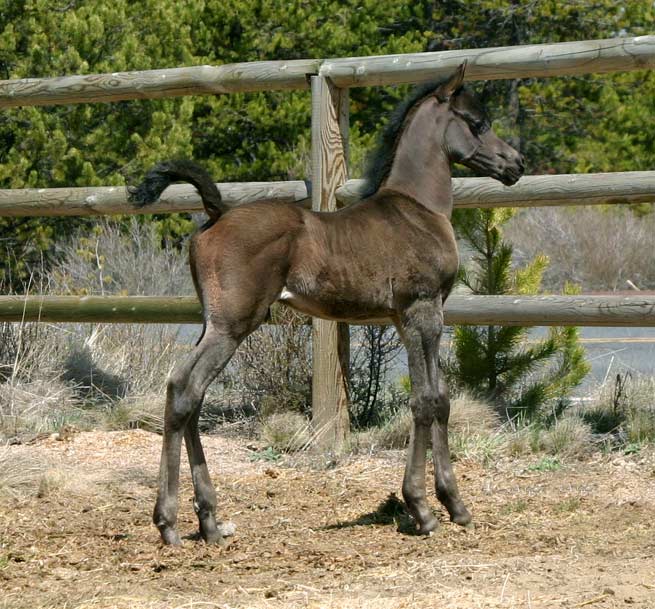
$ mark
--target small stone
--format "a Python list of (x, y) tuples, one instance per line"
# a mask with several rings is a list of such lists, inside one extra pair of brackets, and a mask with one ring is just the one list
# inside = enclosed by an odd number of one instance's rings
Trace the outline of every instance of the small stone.
[(217, 524), (217, 528), (219, 533), (222, 537), (233, 537), (236, 532), (236, 525), (229, 521), (225, 522), (221, 522)]

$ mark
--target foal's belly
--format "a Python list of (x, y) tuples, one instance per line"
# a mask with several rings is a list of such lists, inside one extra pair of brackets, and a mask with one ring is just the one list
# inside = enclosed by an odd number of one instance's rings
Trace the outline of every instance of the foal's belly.
[(278, 298), (280, 302), (304, 314), (325, 319), (354, 323), (382, 323), (390, 322), (394, 316), (394, 311), (386, 306), (372, 302), (368, 303), (362, 302), (354, 303), (343, 300), (321, 299), (307, 295), (295, 293), (285, 287)]

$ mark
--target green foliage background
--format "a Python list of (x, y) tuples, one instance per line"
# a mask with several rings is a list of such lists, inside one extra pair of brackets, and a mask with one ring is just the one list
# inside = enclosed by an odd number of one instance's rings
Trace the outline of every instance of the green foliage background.
[[(419, 51), (425, 47), (425, 32), (409, 25), (423, 17), (412, 5), (374, 2), (323, 2), (235, 0), (175, 0), (54, 2), (47, 0), (3, 0), (0, 4), (0, 74), (7, 79), (84, 74), (260, 60)], [(189, 156), (204, 163), (217, 180), (267, 180), (306, 177), (309, 154), (310, 100), (308, 91), (176, 98), (172, 99), (10, 109), (0, 114), (0, 188), (118, 185), (138, 176), (160, 159)], [(15, 289), (47, 260), (54, 240), (67, 235), (84, 220), (62, 219), (0, 219), (3, 236), (0, 275)], [(368, 146), (380, 116), (394, 101), (396, 96), (377, 91), (374, 102), (365, 90), (353, 94), (354, 122), (352, 136), (355, 163), (360, 151)], [(163, 234), (175, 238), (193, 228), (186, 220), (169, 216), (157, 219)], [(391, 32), (382, 25), (392, 24)]]
[[(83, 74), (259, 60), (349, 56), (587, 39), (652, 32), (653, 2), (643, 0), (621, 3), (605, 0), (550, 1), (444, 0), (438, 3), (382, 0), (309, 2), (301, 0), (113, 0), (0, 0), (0, 77), (7, 79)], [(174, 157), (191, 157), (204, 163), (218, 180), (258, 180), (304, 178), (308, 175), (310, 108), (308, 92), (300, 91), (9, 109), (0, 114), (0, 188), (118, 185), (140, 175), (157, 160)], [(532, 173), (645, 169), (655, 165), (654, 77), (651, 71), (571, 78), (492, 82), (483, 87), (492, 100), (497, 130), (523, 149)], [(31, 272), (48, 263), (53, 242), (89, 219), (0, 219), (1, 240), (0, 278), (16, 290)], [(352, 175), (359, 174), (363, 159), (387, 113), (406, 92), (406, 87), (352, 89)], [(162, 235), (175, 239), (192, 229), (188, 219), (167, 216), (152, 219), (159, 223)]]

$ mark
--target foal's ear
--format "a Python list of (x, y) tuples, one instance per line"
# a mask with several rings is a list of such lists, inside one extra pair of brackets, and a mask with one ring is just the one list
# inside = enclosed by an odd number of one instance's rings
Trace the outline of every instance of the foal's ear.
[(463, 85), (465, 72), (466, 71), (467, 61), (465, 60), (450, 77), (446, 82), (439, 86), (436, 92), (436, 95), (440, 102), (447, 102), (455, 92)]

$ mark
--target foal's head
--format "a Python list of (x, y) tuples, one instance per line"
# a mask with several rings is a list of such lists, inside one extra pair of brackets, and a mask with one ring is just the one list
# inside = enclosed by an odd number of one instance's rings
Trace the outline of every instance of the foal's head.
[(462, 64), (450, 78), (436, 89), (434, 94), (441, 104), (447, 105), (448, 109), (444, 131), (443, 145), (451, 161), (460, 163), (483, 174), (494, 178), (506, 185), (512, 185), (518, 181), (524, 170), (524, 163), (522, 155), (498, 137), (491, 128), (490, 122), (484, 110), (472, 93), (463, 87), (464, 74), (466, 64)]

